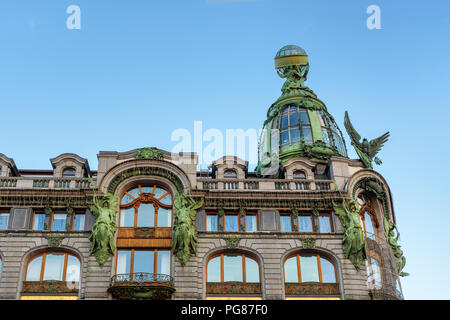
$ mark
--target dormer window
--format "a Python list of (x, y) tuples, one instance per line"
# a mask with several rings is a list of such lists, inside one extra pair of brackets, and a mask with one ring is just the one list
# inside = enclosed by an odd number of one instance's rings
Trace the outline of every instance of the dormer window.
[(227, 170), (225, 170), (224, 174), (224, 178), (229, 179), (237, 179), (237, 174), (235, 170), (229, 169)]
[(62, 176), (64, 177), (71, 178), (75, 177), (76, 173), (76, 169), (72, 167), (68, 167), (63, 170), (63, 174)]
[(293, 172), (293, 179), (303, 180), (306, 179), (306, 173), (304, 171), (300, 170), (297, 170)]

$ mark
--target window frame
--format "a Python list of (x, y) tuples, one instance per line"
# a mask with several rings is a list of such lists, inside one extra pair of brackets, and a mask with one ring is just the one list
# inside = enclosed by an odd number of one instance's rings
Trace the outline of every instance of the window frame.
[(369, 214), (374, 232), (374, 236), (378, 237), (379, 229), (379, 225), (375, 210), (373, 207), (372, 203), (372, 199), (364, 193), (359, 193), (356, 199), (361, 198), (366, 202), (362, 205), (360, 205), (358, 201), (358, 203), (361, 207), (359, 211), (359, 213), (365, 237), (368, 238), (367, 233), (365, 221), (366, 220), (365, 213)]
[[(62, 177), (65, 178), (75, 178), (76, 176), (76, 171), (77, 171), (75, 167), (71, 166), (66, 166), (68, 167), (64, 167), (62, 171)], [(69, 171), (69, 170), (73, 171), (73, 175), (66, 175), (65, 171)]]
[[(305, 171), (300, 169), (297, 169), (293, 171), (292, 176), (294, 180), (307, 180), (307, 175)], [(304, 178), (301, 178), (295, 176), (299, 174), (303, 174), (304, 176)]]
[[(77, 210), (72, 213), (71, 224), (70, 231), (81, 232), (87, 231), (85, 230), (86, 220), (86, 211)], [(84, 215), (84, 222), (83, 229), (81, 230), (74, 230), (74, 225), (75, 217), (77, 214), (80, 215)]]
[(6, 229), (0, 229), (0, 231), (4, 231), (9, 230), (9, 226), (11, 217), (11, 210), (0, 210), (0, 215), (7, 215), (8, 217), (8, 221), (6, 227)]
[[(293, 229), (293, 224), (292, 217), (291, 213), (285, 212), (279, 212), (279, 216), (280, 230), (281, 233), (285, 233), (294, 232)], [(290, 231), (283, 231), (282, 228), (281, 217), (283, 216), (287, 216), (289, 217), (290, 227)]]
[[(318, 225), (319, 233), (329, 234), (334, 233), (333, 222), (331, 213), (330, 213), (324, 212), (326, 213), (319, 213), (318, 220)], [(322, 216), (327, 216), (329, 221), (330, 231), (331, 232), (322, 232), (320, 224), (320, 217)]]
[[(219, 216), (217, 212), (206, 212), (205, 215), (205, 231), (208, 232), (219, 232)], [(208, 230), (208, 216), (216, 216), (216, 222), (217, 230)]]
[[(311, 281), (306, 282), (302, 282), (301, 273), (300, 255), (301, 256), (316, 256), (317, 258), (317, 265), (319, 277), (319, 282), (312, 282), (315, 283), (324, 283), (323, 278), (320, 259), (322, 258), (327, 260), (328, 261), (334, 266), (335, 280), (337, 281), (332, 283), (339, 283), (339, 279), (338, 277), (336, 265), (333, 260), (319, 253), (304, 253), (298, 252), (288, 256), (284, 261), (283, 264), (283, 277), (284, 283), (300, 283), (298, 284), (306, 283), (310, 283)], [(286, 279), (285, 264), (289, 259), (294, 258), (292, 257), (296, 257), (298, 282), (286, 282)]]
[[(45, 229), (45, 227), (46, 213), (42, 210), (33, 210), (33, 213), (31, 221), (31, 230), (34, 231), (39, 231), (60, 232), (65, 232), (70, 231), (72, 230), (67, 230), (67, 214), (65, 211), (61, 210), (52, 210), (51, 214), (50, 215), (50, 220), (48, 225), (46, 226), (49, 228)], [(66, 215), (66, 219), (65, 226), (64, 230), (59, 231), (59, 230), (54, 231), (53, 228), (53, 221), (54, 215), (55, 213), (60, 214), (64, 214)], [(43, 214), (45, 218), (44, 219), (44, 224), (42, 229), (34, 229), (35, 215), (37, 214)]]
[[(139, 249), (133, 248), (119, 248), (116, 250), (115, 265), (115, 274), (117, 275), (118, 260), (119, 252), (120, 251), (130, 251), (130, 272), (124, 274), (134, 274), (134, 259), (135, 251), (143, 251), (152, 252), (152, 250), (154, 254), (153, 257), (153, 272), (152, 272), (154, 280), (156, 280), (157, 276), (158, 255), (158, 251), (165, 251), (169, 252), (170, 256), (170, 267), (169, 274), (167, 275), (171, 276), (172, 272), (172, 253), (170, 249), (171, 248), (137, 248)], [(134, 281), (132, 278), (130, 281)]]
[[(224, 172), (224, 179), (236, 179), (238, 178), (238, 174), (236, 170), (237, 169), (225, 169)], [(231, 173), (231, 172), (233, 173), (233, 177), (231, 177), (227, 176), (227, 173)]]
[[(223, 221), (224, 221), (223, 226), (223, 230), (224, 232), (228, 232), (233, 233), (240, 232), (240, 221), (238, 212), (234, 212), (230, 211), (232, 212), (224, 212)], [(237, 220), (237, 231), (230, 231), (226, 230), (226, 217), (229, 216), (235, 216)]]
[[(314, 233), (315, 227), (313, 214), (311, 213), (298, 213), (297, 219), (298, 227), (298, 232), (301, 233)], [(311, 223), (311, 231), (301, 231), (300, 228), (300, 218), (301, 216), (305, 217), (306, 216), (310, 217)]]
[[(148, 184), (141, 184), (133, 185), (125, 189), (122, 193), (120, 198), (119, 211), (119, 228), (173, 228), (173, 206), (174, 198), (172, 193), (169, 188), (159, 184), (155, 183), (150, 183)], [(139, 209), (142, 204), (152, 204), (154, 208), (154, 217), (153, 226), (144, 227), (137, 225), (138, 221)], [(170, 226), (158, 226), (158, 215), (159, 207), (171, 211), (171, 217)], [(134, 219), (133, 226), (121, 226), (122, 211), (132, 208), (134, 209)], [(163, 195), (158, 198), (154, 197), (154, 195), (156, 188), (160, 188), (166, 191)], [(136, 189), (134, 188), (139, 188), (139, 196), (135, 198), (135, 197), (128, 193), (129, 190)], [(171, 204), (167, 205), (161, 202), (161, 200), (168, 195), (172, 196), (171, 197)], [(122, 204), (122, 199), (126, 195), (127, 195), (134, 200), (126, 204)], [(142, 187), (153, 187), (152, 192), (150, 193), (143, 193)]]
[(40, 278), (39, 282), (46, 281), (56, 281), (54, 280), (43, 280), (43, 278), (45, 271), (45, 266), (46, 258), (47, 254), (64, 254), (63, 276), (62, 280), (55, 280), (58, 281), (67, 282), (66, 279), (67, 273), (67, 269), (68, 255), (70, 255), (74, 257), (79, 261), (80, 267), (80, 275), (79, 280), (74, 282), (82, 283), (81, 282), (82, 274), (82, 266), (81, 259), (77, 256), (74, 254), (64, 251), (45, 251), (47, 252), (42, 252), (31, 256), (26, 265), (24, 281), (37, 282), (39, 281), (27, 280), (28, 272), (29, 265), (31, 261), (40, 256), (42, 256), (42, 259), (40, 273)]
[(206, 283), (208, 283), (208, 270), (209, 262), (213, 259), (220, 256), (220, 281), (217, 283), (226, 283), (224, 280), (224, 256), (241, 256), (242, 258), (241, 264), (242, 266), (242, 282), (238, 281), (238, 282), (243, 283), (254, 283), (256, 282), (247, 282), (246, 279), (246, 265), (245, 258), (247, 257), (253, 260), (257, 263), (258, 267), (258, 276), (259, 282), (256, 283), (262, 283), (261, 282), (261, 267), (259, 262), (258, 259), (257, 259), (250, 255), (243, 253), (235, 252), (237, 253), (229, 252), (223, 252), (211, 256), (207, 261), (206, 266)]
[[(254, 233), (259, 231), (258, 224), (259, 226), (259, 222), (258, 213), (256, 212), (249, 211), (251, 212), (245, 212), (244, 223), (245, 228), (245, 232)], [(247, 218), (248, 214), (250, 216), (255, 216), (256, 218), (256, 230), (254, 231), (248, 231), (247, 228)]]

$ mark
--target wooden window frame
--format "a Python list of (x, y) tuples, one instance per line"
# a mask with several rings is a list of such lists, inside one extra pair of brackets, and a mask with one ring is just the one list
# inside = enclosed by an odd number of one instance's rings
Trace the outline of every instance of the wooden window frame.
[[(249, 211), (251, 212), (245, 212), (244, 222), (245, 228), (245, 232), (254, 233), (259, 231), (258, 225), (259, 223), (258, 213), (257, 212), (253, 212)], [(256, 218), (256, 230), (254, 231), (248, 231), (247, 228), (247, 216), (255, 216)]]
[[(286, 213), (280, 212), (279, 215), (280, 231), (282, 233), (294, 232), (293, 231), (293, 224), (292, 217), (291, 213)], [(281, 230), (281, 217), (284, 216), (289, 216), (290, 226), (290, 231), (285, 231)]]
[[(226, 212), (224, 213), (223, 224), (223, 231), (226, 232), (232, 232), (230, 233), (240, 232), (240, 224), (239, 213), (237, 212)], [(230, 231), (226, 230), (226, 216), (236, 216), (237, 220), (237, 231)]]
[[(301, 233), (314, 233), (314, 219), (312, 214), (310, 213), (299, 213), (297, 217), (298, 228), (298, 232)], [(300, 217), (303, 216), (309, 216), (311, 221), (311, 226), (312, 230), (310, 231), (301, 231), (300, 228)]]
[(46, 231), (45, 228), (45, 218), (44, 220), (44, 224), (43, 229), (34, 229), (34, 225), (35, 217), (36, 214), (43, 214), (45, 217), (45, 212), (38, 210), (33, 210), (33, 213), (31, 221), (31, 230), (34, 231)]
[(84, 211), (84, 212), (80, 210), (81, 211), (74, 211), (72, 215), (71, 222), (71, 224), (70, 231), (81, 232), (87, 231), (85, 230), (85, 226), (84, 225), (82, 230), (74, 230), (74, 225), (75, 217), (77, 214), (80, 215), (84, 215), (85, 219), (85, 225), (86, 223), (86, 211)]
[[(134, 274), (134, 259), (135, 251), (145, 251), (149, 252), (153, 251), (154, 254), (153, 259), (154, 259), (153, 266), (153, 276), (155, 281), (156, 281), (158, 257), (158, 251), (165, 251), (169, 252), (170, 256), (170, 265), (169, 276), (171, 276), (172, 270), (172, 254), (170, 249), (160, 248), (138, 248), (140, 249), (132, 248), (120, 248), (116, 250), (115, 265), (115, 274), (117, 274), (117, 270), (118, 262), (119, 251), (130, 251), (130, 269), (128, 273), (129, 274)], [(135, 281), (132, 279), (130, 279), (130, 281)]]
[[(46, 258), (47, 254), (64, 254), (63, 277), (61, 281), (66, 282), (68, 256), (70, 255), (74, 257), (79, 261), (80, 265), (80, 277), (77, 282), (81, 282), (81, 275), (82, 267), (80, 258), (75, 255), (74, 254), (62, 251), (50, 251), (42, 253), (41, 253), (34, 255), (28, 260), (25, 272), (25, 278), (24, 276), (25, 281), (28, 281), (27, 279), (28, 273), (29, 263), (40, 256), (42, 256), (42, 259), (40, 273), (40, 280), (38, 281), (46, 281), (48, 280), (43, 280), (43, 278), (45, 270), (45, 266)], [(49, 280), (47, 281), (51, 281), (53, 280)]]
[(52, 228), (54, 226), (52, 226), (55, 212), (57, 214), (64, 214), (66, 218), (65, 221), (66, 221), (64, 230), (59, 230), (54, 232), (65, 232), (67, 228), (67, 213), (63, 211), (62, 211), (54, 210), (56, 211), (52, 211), (52, 212), (49, 225), (49, 231), (53, 231)]
[(286, 258), (283, 264), (283, 277), (284, 283), (286, 283), (286, 279), (285, 264), (288, 260), (294, 257), (296, 257), (297, 267), (298, 279), (298, 283), (302, 283), (300, 258), (302, 256), (306, 257), (309, 256), (316, 256), (317, 258), (317, 263), (319, 278), (319, 282), (323, 284), (323, 280), (320, 257), (321, 258), (325, 259), (328, 261), (332, 264), (334, 268), (335, 278), (336, 282), (333, 283), (339, 283), (338, 278), (336, 267), (335, 263), (332, 260), (325, 256), (318, 253), (296, 253), (291, 255)]
[[(141, 228), (137, 224), (139, 207), (143, 204), (152, 204), (155, 210), (154, 215), (154, 225), (147, 228), (173, 228), (173, 204), (174, 200), (172, 192), (167, 188), (161, 185), (157, 184), (137, 184), (139, 185), (134, 185), (126, 189), (122, 194), (120, 199), (119, 214), (119, 228)], [(172, 218), (170, 226), (164, 227), (158, 226), (158, 214), (159, 208), (167, 209), (168, 210), (172, 210)], [(134, 207), (134, 221), (133, 226), (124, 227), (120, 225), (121, 223), (122, 210), (130, 209)], [(166, 192), (161, 196), (157, 198), (153, 196), (155, 191), (157, 187), (165, 190)], [(159, 201), (168, 195), (170, 195), (172, 200), (170, 205), (165, 205)], [(129, 194), (128, 191), (139, 187), (140, 195), (136, 198)], [(122, 200), (125, 195), (127, 195), (134, 200), (129, 203), (124, 205), (123, 206)], [(154, 187), (151, 193), (142, 193), (142, 187)]]
[[(219, 232), (219, 217), (217, 212), (206, 212), (205, 215), (205, 231), (208, 232)], [(216, 222), (217, 230), (208, 230), (208, 215), (211, 216), (215, 215), (216, 216), (217, 224)]]
[(243, 279), (242, 283), (247, 283), (246, 278), (246, 265), (245, 258), (247, 257), (253, 260), (257, 263), (258, 267), (258, 276), (259, 282), (257, 283), (261, 283), (261, 267), (259, 261), (255, 258), (251, 256), (244, 253), (235, 253), (221, 252), (223, 253), (216, 254), (210, 257), (207, 262), (206, 265), (206, 283), (208, 283), (208, 270), (209, 262), (213, 259), (219, 257), (220, 257), (220, 283), (224, 283), (224, 256), (241, 256), (242, 258), (242, 263), (241, 261), (242, 267), (243, 276), (242, 279)]
[(370, 215), (372, 226), (374, 230), (374, 236), (378, 237), (379, 230), (379, 225), (375, 210), (373, 207), (372, 203), (372, 199), (364, 193), (360, 193), (356, 198), (361, 197), (365, 201), (364, 205), (361, 206), (359, 213), (361, 219), (362, 225), (364, 232), (365, 237), (367, 238), (367, 232), (365, 222), (365, 213), (367, 213)]

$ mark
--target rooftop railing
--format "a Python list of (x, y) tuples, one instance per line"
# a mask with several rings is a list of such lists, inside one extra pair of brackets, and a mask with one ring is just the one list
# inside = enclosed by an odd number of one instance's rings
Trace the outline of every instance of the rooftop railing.
[(282, 191), (286, 192), (311, 191), (331, 192), (336, 190), (332, 180), (299, 180), (277, 179), (210, 179), (208, 180), (197, 180), (197, 189), (210, 190), (235, 190), (268, 191)]
[[(0, 188), (15, 189), (61, 189), (68, 190), (72, 189), (76, 190), (85, 189), (90, 189), (91, 187), (88, 178), (59, 178), (27, 177), (7, 177), (0, 179)], [(94, 181), (95, 184), (95, 178)]]

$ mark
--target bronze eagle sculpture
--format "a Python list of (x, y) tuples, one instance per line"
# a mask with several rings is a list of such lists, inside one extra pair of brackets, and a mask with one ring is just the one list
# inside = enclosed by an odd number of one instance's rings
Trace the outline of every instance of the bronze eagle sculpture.
[(370, 141), (365, 138), (360, 143), (361, 137), (355, 129), (350, 121), (347, 110), (345, 114), (344, 126), (351, 139), (351, 144), (352, 144), (361, 160), (368, 169), (373, 169), (372, 162), (373, 160), (379, 166), (382, 162), (380, 158), (376, 157), (376, 155), (387, 141), (390, 134), (391, 133), (387, 132), (379, 137)]

